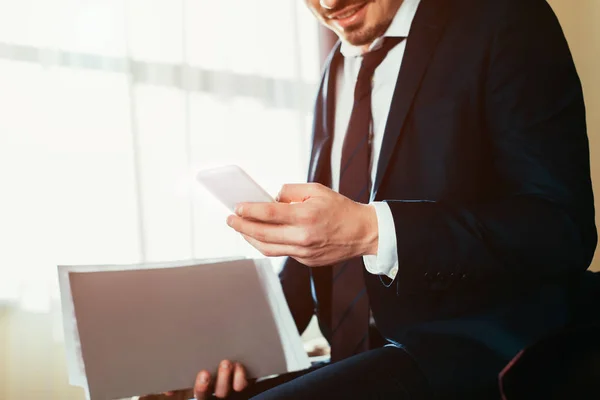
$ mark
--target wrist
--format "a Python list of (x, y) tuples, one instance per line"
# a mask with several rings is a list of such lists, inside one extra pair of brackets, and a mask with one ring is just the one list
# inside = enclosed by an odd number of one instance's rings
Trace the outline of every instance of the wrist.
[(377, 255), (378, 251), (379, 235), (378, 221), (375, 207), (369, 204), (361, 205), (363, 218), (362, 219), (362, 230), (361, 228), (362, 236), (362, 250), (360, 254), (361, 256), (368, 255)]

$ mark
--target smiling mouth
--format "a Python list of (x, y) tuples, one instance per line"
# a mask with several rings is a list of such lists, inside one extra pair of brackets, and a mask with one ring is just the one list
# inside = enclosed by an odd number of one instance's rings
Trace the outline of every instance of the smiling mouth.
[(361, 4), (356, 6), (352, 6), (348, 8), (328, 16), (327, 18), (330, 20), (341, 20), (346, 19), (351, 17), (359, 11), (366, 6), (367, 2)]

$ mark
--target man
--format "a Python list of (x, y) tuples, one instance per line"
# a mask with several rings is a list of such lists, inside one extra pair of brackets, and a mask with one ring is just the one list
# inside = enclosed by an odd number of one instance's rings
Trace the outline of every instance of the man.
[[(266, 256), (291, 256), (280, 275), (284, 291), (299, 330), (304, 330), (314, 311), (332, 348), (332, 364), (258, 395), (259, 399), (308, 398), (498, 398), (497, 374), (520, 349), (569, 323), (569, 287), (590, 265), (596, 242), (584, 105), (580, 82), (560, 26), (545, 0), (306, 0), (314, 15), (342, 39), (327, 61), (316, 104), (309, 184), (284, 186), (276, 204), (241, 204), (227, 222)], [(242, 367), (225, 361), (214, 382), (206, 370), (199, 374), (195, 394), (201, 398), (214, 389), (219, 398), (248, 385)]]

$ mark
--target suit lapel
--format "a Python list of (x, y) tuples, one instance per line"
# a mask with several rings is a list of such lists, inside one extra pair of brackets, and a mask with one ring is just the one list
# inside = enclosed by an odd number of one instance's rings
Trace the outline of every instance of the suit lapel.
[(412, 25), (409, 35), (401, 69), (399, 73), (385, 130), (375, 181), (371, 198), (374, 200), (404, 126), (407, 117), (414, 99), (438, 42), (444, 29), (448, 13), (447, 6), (448, 0), (422, 0)]
[(321, 176), (322, 171), (329, 159), (330, 155), (328, 154), (333, 134), (335, 115), (335, 90), (336, 80), (335, 78), (341, 56), (339, 52), (340, 41), (334, 47), (325, 63), (324, 71), (319, 90), (314, 112), (313, 133), (313, 141), (309, 169), (308, 182), (313, 182)]

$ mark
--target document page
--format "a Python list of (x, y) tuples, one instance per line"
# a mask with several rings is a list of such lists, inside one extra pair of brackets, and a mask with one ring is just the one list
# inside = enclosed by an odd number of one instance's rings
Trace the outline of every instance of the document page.
[(85, 388), (90, 399), (115, 399), (192, 387), (197, 373), (202, 369), (216, 368), (223, 358), (241, 362), (247, 367), (249, 375), (257, 378), (307, 368), (310, 364), (278, 281), (269, 261), (243, 259), (206, 262), (189, 262), (119, 266), (99, 266), (59, 267), (59, 275), (70, 383)]

